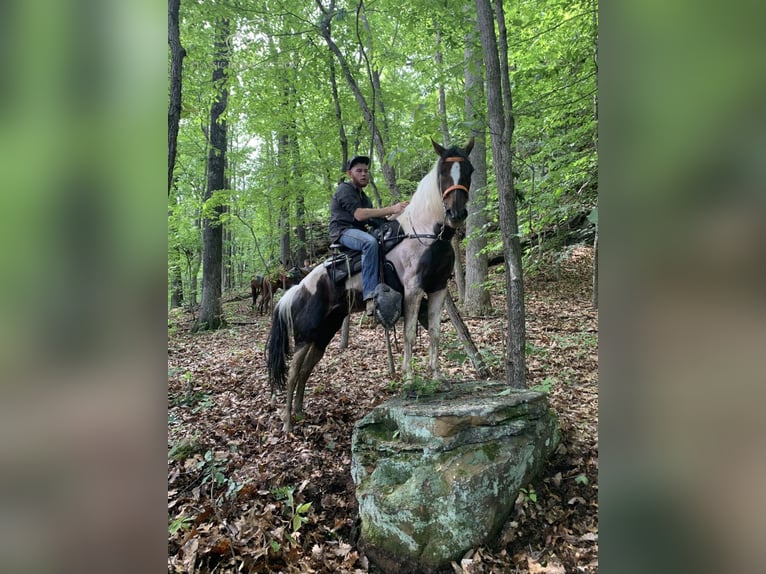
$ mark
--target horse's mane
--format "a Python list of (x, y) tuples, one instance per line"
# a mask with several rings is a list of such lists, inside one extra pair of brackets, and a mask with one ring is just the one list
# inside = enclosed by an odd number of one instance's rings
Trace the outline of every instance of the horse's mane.
[[(420, 232), (430, 233), (433, 226), (423, 227), (429, 224), (437, 222), (441, 223), (444, 219), (444, 208), (441, 196), (438, 189), (437, 169), (438, 159), (431, 170), (420, 182), (407, 207), (396, 219), (406, 233)], [(413, 223), (418, 228), (413, 230)]]

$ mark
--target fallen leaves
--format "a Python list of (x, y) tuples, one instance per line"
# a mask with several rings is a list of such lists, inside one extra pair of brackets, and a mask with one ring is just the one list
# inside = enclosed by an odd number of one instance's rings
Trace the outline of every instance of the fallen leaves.
[[(168, 339), (168, 571), (177, 573), (304, 572), (349, 574), (369, 571), (368, 559), (356, 549), (358, 530), (356, 501), (350, 474), (350, 440), (354, 422), (398, 391), (398, 384), (389, 377), (383, 331), (352, 322), (349, 348), (341, 350), (336, 337), (313, 373), (306, 388), (305, 415), (288, 437), (281, 431), (282, 396), (271, 402), (263, 353), (270, 319), (251, 315), (248, 300), (225, 303), (224, 310), (241, 325), (211, 333), (192, 335), (186, 329), (192, 317), (172, 313), (176, 324)], [(496, 549), (476, 548), (451, 565), (454, 572), (468, 574), (519, 572), (550, 574), (598, 571), (598, 315), (590, 306), (590, 253), (574, 250), (572, 261), (564, 262), (562, 281), (527, 280), (528, 386), (550, 384), (550, 401), (560, 420), (562, 442), (538, 479), (528, 489), (536, 498), (520, 497)], [(506, 329), (503, 317), (463, 317), (475, 343), (486, 357), (502, 357)], [(451, 378), (476, 379), (471, 362), (459, 359), (461, 349), (450, 322), (442, 323), (442, 367)], [(294, 513), (277, 492), (288, 487), (293, 488), (293, 508), (303, 507), (305, 520), (294, 521)], [(421, 366), (427, 364), (427, 333), (420, 329), (415, 354)], [(493, 292), (493, 304), (501, 315), (505, 308), (504, 292)], [(394, 346), (398, 369), (401, 356), (401, 325)], [(489, 366), (500, 379), (499, 361)]]

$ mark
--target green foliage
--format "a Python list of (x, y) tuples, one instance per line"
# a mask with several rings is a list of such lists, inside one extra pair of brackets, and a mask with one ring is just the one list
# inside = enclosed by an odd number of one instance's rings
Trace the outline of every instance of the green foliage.
[[(181, 41), (187, 52), (183, 72), (183, 96), (175, 186), (168, 202), (168, 274), (182, 276), (185, 302), (192, 300), (191, 285), (199, 292), (203, 219), (215, 216), (214, 208), (226, 207), (219, 220), (225, 231), (225, 250), (235, 272), (235, 283), (244, 289), (252, 276), (269, 272), (280, 259), (280, 235), (287, 231), (294, 251), (297, 225), (315, 221), (318, 229), (306, 241), (312, 245), (326, 239), (329, 199), (342, 174), (341, 127), (347, 139), (349, 153), (370, 152), (371, 136), (362, 112), (338, 62), (321, 35), (319, 25), (327, 17), (308, 2), (285, 11), (267, 3), (261, 10), (242, 9), (238, 3), (181, 3)], [(598, 6), (595, 1), (538, 0), (506, 5), (515, 121), (513, 156), (516, 185), (525, 198), (517, 208), (522, 236), (559, 225), (576, 213), (593, 211), (597, 203), (596, 47)], [(471, 12), (455, 24), (455, 5), (414, 2), (404, 4), (384, 0), (369, 10), (363, 5), (360, 15), (341, 7), (330, 17), (331, 34), (364, 98), (372, 105), (371, 72), (381, 81), (375, 117), (385, 139), (385, 161), (394, 167), (402, 196), (409, 197), (434, 160), (427, 137), (442, 140), (437, 86), (444, 86), (447, 124), (453, 143), (464, 139), (473, 125), (464, 114), (464, 42), (473, 25)], [(231, 57), (226, 81), (230, 92), (226, 115), (229, 133), (227, 190), (214, 190), (211, 198), (203, 202), (206, 186), (207, 135), (210, 107), (219, 87), (212, 84), (215, 21), (225, 16), (231, 20)], [(489, 155), (486, 251), (495, 254), (502, 250), (497, 211), (497, 191)], [(380, 159), (374, 154), (372, 172), (384, 204), (392, 199), (380, 169)], [(329, 87), (332, 61), (342, 117), (339, 121)], [(443, 65), (434, 66), (437, 28)]]
[(489, 349), (479, 349), (479, 352), (485, 365), (490, 369), (504, 369), (504, 364), (505, 358), (503, 354), (494, 353)]
[(168, 528), (168, 533), (172, 536), (176, 534), (180, 530), (188, 530), (192, 522), (193, 522), (193, 518), (185, 516), (182, 514), (177, 517), (173, 518), (169, 515), (168, 516), (169, 525)]
[(461, 342), (457, 338), (454, 333), (449, 333), (444, 336), (442, 340), (441, 346), (445, 354), (445, 356), (450, 363), (461, 364), (468, 360), (468, 356), (464, 349)]
[(203, 451), (204, 447), (197, 442), (199, 436), (195, 436), (188, 438), (182, 440), (172, 446), (168, 453), (168, 459), (179, 461), (183, 460)]
[(542, 358), (546, 357), (550, 353), (548, 348), (535, 345), (527, 340), (525, 343), (525, 352), (527, 356), (532, 356)]
[(417, 373), (413, 373), (411, 381), (403, 383), (401, 387), (403, 393), (409, 396), (416, 398), (432, 395), (438, 391), (442, 383), (437, 379), (427, 378), (422, 376)]
[(196, 470), (200, 471), (201, 479), (201, 486), (209, 485), (211, 499), (214, 499), (216, 504), (220, 506), (226, 501), (231, 501), (235, 500), (238, 494), (249, 480), (239, 481), (233, 479), (227, 476), (226, 472), (228, 465), (228, 455), (224, 452), (215, 452), (209, 449), (203, 455), (195, 464)]
[(546, 377), (540, 384), (530, 387), (530, 390), (548, 393), (550, 393), (553, 387), (553, 385), (556, 381), (556, 379), (552, 377)]
[[(283, 508), (289, 519), (290, 532), (286, 533), (286, 537), (289, 543), (294, 546), (297, 545), (297, 534), (302, 526), (309, 520), (308, 516), (312, 503), (308, 502), (297, 504), (295, 500), (295, 487), (291, 486), (276, 487), (272, 492), (274, 496), (284, 504)], [(279, 543), (278, 542), (275, 549), (272, 543), (272, 548), (275, 552), (279, 552)]]
[(207, 450), (204, 454), (201, 460), (196, 463), (196, 468), (202, 471), (202, 485), (209, 483), (215, 486), (222, 486), (227, 480), (224, 472), (226, 468), (226, 460), (217, 458), (215, 454), (212, 450)]
[(196, 413), (202, 410), (209, 408), (214, 404), (213, 399), (211, 394), (194, 388), (194, 378), (192, 373), (187, 372), (182, 375), (182, 379), (185, 383), (185, 387), (184, 392), (178, 395), (169, 397), (169, 402), (171, 406), (188, 407), (192, 407), (192, 412)]
[(537, 503), (537, 494), (535, 490), (531, 486), (528, 488), (521, 487), (520, 494), (523, 499), (531, 501), (533, 503)]

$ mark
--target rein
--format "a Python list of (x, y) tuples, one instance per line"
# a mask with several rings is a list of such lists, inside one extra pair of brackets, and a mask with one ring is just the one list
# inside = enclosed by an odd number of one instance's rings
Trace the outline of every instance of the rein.
[[(415, 232), (411, 233), (404, 234), (404, 239), (417, 239), (420, 244), (426, 246), (420, 239), (430, 239), (441, 240), (444, 229), (448, 226), (442, 224), (442, 228), (439, 234), (423, 234)], [(415, 228), (410, 217), (410, 225), (414, 231)]]

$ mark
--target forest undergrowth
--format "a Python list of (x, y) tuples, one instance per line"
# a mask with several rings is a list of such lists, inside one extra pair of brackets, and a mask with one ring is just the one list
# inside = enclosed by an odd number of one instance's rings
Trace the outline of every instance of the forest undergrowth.
[[(384, 331), (353, 315), (348, 348), (340, 349), (337, 335), (307, 383), (304, 418), (296, 423), (292, 435), (283, 434), (281, 422), (282, 396), (272, 405), (263, 352), (271, 318), (252, 313), (249, 300), (240, 295), (223, 304), (229, 327), (215, 332), (190, 334), (193, 315), (179, 309), (168, 313), (168, 571), (181, 573), (288, 572), (342, 573), (375, 572), (374, 566), (356, 548), (359, 526), (350, 467), (352, 425), (376, 405), (402, 392), (401, 384), (388, 375)], [(591, 304), (591, 249), (582, 247), (571, 250), (557, 268), (541, 266), (535, 276), (525, 279), (528, 386), (547, 390), (561, 425), (562, 442), (537, 479), (523, 489), (496, 546), (473, 548), (446, 572), (473, 574), (514, 572), (556, 574), (598, 571), (598, 314)], [(505, 346), (503, 271), (498, 267), (491, 270), (493, 316), (463, 318), (495, 379), (503, 379), (500, 368)], [(455, 381), (478, 378), (445, 313), (442, 325), (441, 363), (445, 377)], [(428, 334), (420, 329), (414, 354), (421, 369), (427, 362)], [(402, 324), (397, 325), (397, 367), (400, 371)]]

